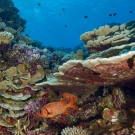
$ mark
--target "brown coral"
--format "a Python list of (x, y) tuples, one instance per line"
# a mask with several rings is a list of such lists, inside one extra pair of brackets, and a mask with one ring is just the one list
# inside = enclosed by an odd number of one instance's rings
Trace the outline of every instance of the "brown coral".
[[(135, 33), (134, 35), (135, 29), (135, 25), (134, 27), (135, 21), (130, 21), (130, 22), (123, 24), (119, 26), (113, 26), (112, 28), (108, 25), (102, 26), (97, 29), (92, 30), (94, 31), (87, 32), (81, 35), (80, 38), (82, 40), (87, 43), (86, 44), (85, 48), (86, 47), (89, 51), (90, 49), (93, 50), (100, 51), (105, 50), (113, 46), (117, 46), (129, 43), (132, 38), (135, 38)], [(93, 36), (94, 35), (96, 36)]]
[(10, 44), (14, 37), (11, 33), (4, 31), (5, 32), (0, 32), (0, 44), (1, 48), (5, 48), (3, 47)]
[(60, 77), (63, 80), (71, 80), (77, 82), (81, 82), (91, 84), (101, 85), (102, 84), (106, 85), (107, 84), (115, 84), (120, 82), (131, 78), (133, 79), (133, 73), (134, 68), (131, 70), (127, 61), (128, 59), (132, 58), (135, 54), (135, 52), (134, 51), (126, 54), (121, 54), (123, 55), (113, 57), (105, 58), (100, 58), (84, 60), (84, 61), (71, 60), (59, 67), (59, 73), (55, 73), (56, 77)]

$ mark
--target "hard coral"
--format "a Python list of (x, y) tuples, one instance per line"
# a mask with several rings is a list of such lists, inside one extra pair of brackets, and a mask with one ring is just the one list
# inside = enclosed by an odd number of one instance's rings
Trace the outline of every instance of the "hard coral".
[(31, 73), (35, 73), (37, 69), (36, 66), (39, 64), (41, 64), (43, 68), (47, 68), (45, 69), (49, 68), (49, 62), (46, 56), (46, 54), (44, 54), (44, 51), (40, 50), (37, 48), (30, 46), (28, 46), (24, 44), (18, 45), (20, 44), (15, 44), (13, 47), (13, 49), (11, 49), (7, 52), (7, 56), (10, 61), (15, 61), (16, 63), (16, 65), (21, 64), (25, 64), (25, 69), (26, 67), (28, 71), (29, 70)]
[(84, 46), (89, 50), (95, 50), (99, 52), (100, 51), (106, 50), (107, 49), (113, 46), (117, 46), (129, 43), (135, 36), (134, 31), (135, 31), (134, 27), (135, 21), (130, 21), (130, 22), (120, 25), (120, 26), (118, 25), (111, 27), (108, 25), (102, 26), (97, 29), (95, 29), (92, 31), (87, 32), (81, 35), (80, 38), (82, 40), (88, 45)]
[(34, 116), (38, 114), (36, 113), (39, 112), (42, 107), (49, 102), (48, 96), (46, 93), (42, 98), (37, 100), (37, 101), (29, 103), (27, 106), (26, 105), (24, 109), (25, 111), (29, 116), (34, 115)]
[[(65, 63), (61, 66), (59, 68), (59, 72), (57, 73), (55, 73), (55, 75), (57, 79), (54, 81), (47, 82), (39, 84), (36, 85), (40, 86), (50, 84), (51, 86), (55, 85), (54, 86), (58, 85), (60, 86), (69, 85), (69, 87), (77, 85), (79, 86), (80, 85), (84, 86), (87, 85), (95, 86), (106, 85), (115, 85), (120, 83), (124, 84), (123, 85), (127, 83), (127, 80), (130, 81), (134, 79), (134, 58), (135, 52), (133, 51), (128, 52), (128, 53), (113, 57), (105, 58), (88, 59), (83, 61), (71, 60)], [(63, 80), (62, 82), (58, 80)]]
[(19, 89), (29, 86), (29, 84), (33, 84), (38, 81), (44, 78), (44, 73), (43, 68), (39, 65), (37, 65), (37, 69), (36, 73), (31, 75), (27, 69), (26, 70), (24, 64), (20, 64), (16, 67), (11, 67), (8, 69), (7, 69), (5, 73), (6, 73), (6, 79), (10, 81), (11, 82), (10, 84), (17, 89)]
[(9, 47), (10, 44), (14, 37), (11, 33), (4, 31), (5, 32), (0, 32), (0, 50), (8, 49), (6, 48)]
[(85, 130), (74, 127), (70, 128), (72, 127), (68, 127), (64, 129), (63, 129), (61, 133), (61, 135), (88, 135), (87, 131)]

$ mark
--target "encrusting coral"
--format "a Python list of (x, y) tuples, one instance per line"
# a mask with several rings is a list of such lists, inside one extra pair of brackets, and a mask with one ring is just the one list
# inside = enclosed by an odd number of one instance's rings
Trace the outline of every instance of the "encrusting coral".
[[(95, 86), (93, 85), (99, 86), (103, 85), (106, 86), (111, 85), (115, 85), (121, 83), (124, 85), (124, 83), (128, 80), (132, 81), (131, 80), (135, 79), (134, 76), (134, 58), (135, 52), (133, 51), (129, 51), (129, 52), (125, 54), (121, 54), (120, 56), (116, 56), (107, 58), (101, 58), (82, 60), (84, 61), (78, 60), (71, 60), (65, 63), (61, 66), (59, 68), (59, 72), (57, 73), (55, 73), (56, 78), (54, 82), (53, 81), (54, 84), (49, 83), (49, 82), (50, 81), (39, 84), (37, 84), (38, 86), (46, 84), (55, 85), (59, 85), (59, 83), (62, 85), (67, 85), (66, 81), (70, 83), (70, 89), (72, 85), (73, 86), (73, 90), (75, 85), (84, 85), (82, 86), (88, 85)], [(130, 59), (132, 62), (131, 64), (129, 61)]]

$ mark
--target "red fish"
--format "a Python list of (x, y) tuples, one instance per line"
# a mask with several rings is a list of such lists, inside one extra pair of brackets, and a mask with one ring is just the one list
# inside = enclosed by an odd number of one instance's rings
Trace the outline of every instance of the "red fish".
[(72, 100), (67, 103), (67, 99), (63, 99), (57, 102), (55, 102), (49, 103), (43, 106), (41, 110), (41, 112), (38, 112), (38, 116), (46, 118), (52, 118), (52, 119), (56, 117), (57, 115), (62, 114), (68, 114), (69, 113), (67, 109), (68, 108), (72, 108), (78, 110), (78, 107), (73, 104), (76, 102), (76, 98), (72, 98)]

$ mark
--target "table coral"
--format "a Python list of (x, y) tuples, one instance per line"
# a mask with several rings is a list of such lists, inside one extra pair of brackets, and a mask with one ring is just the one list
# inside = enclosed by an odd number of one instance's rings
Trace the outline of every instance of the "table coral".
[(80, 36), (80, 39), (84, 41), (86, 44), (86, 46), (85, 46), (88, 50), (92, 50), (101, 51), (105, 50), (113, 46), (118, 46), (132, 42), (131, 40), (134, 38), (135, 38), (135, 33), (134, 35), (135, 31), (135, 21), (131, 21), (126, 23), (120, 25), (120, 26), (118, 25), (111, 27), (108, 25), (102, 26), (97, 29), (95, 29), (92, 31), (86, 32)]
[[(134, 58), (135, 52), (133, 51), (128, 52), (128, 53), (117, 56), (107, 58), (103, 58), (89, 59), (83, 61), (75, 60), (71, 60), (59, 67), (59, 72), (57, 73), (55, 73), (56, 78), (58, 78), (58, 80), (63, 80), (63, 82), (72, 82), (74, 83), (70, 85), (72, 85), (76, 83), (84, 85), (88, 84), (93, 85), (114, 85), (122, 82), (124, 85), (124, 81), (130, 80), (135, 79), (134, 76)], [(131, 60), (131, 62), (128, 61)], [(47, 82), (44, 83), (47, 84)], [(37, 85), (41, 85), (39, 84), (37, 84)], [(49, 85), (49, 80), (48, 83)], [(41, 84), (42, 85), (42, 82)], [(64, 86), (64, 83), (63, 84)]]

